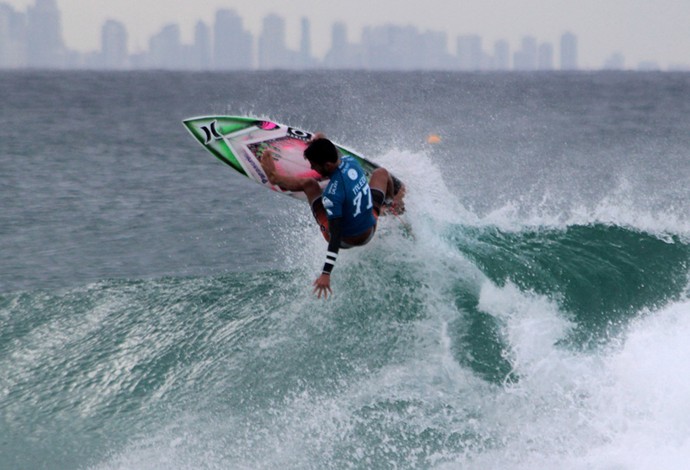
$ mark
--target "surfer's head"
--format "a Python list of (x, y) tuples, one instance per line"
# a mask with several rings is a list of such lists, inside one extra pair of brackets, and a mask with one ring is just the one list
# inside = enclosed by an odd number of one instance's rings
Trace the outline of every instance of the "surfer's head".
[(317, 138), (312, 140), (304, 151), (304, 156), (310, 163), (312, 168), (319, 173), (325, 176), (330, 175), (337, 167), (339, 156), (336, 146), (329, 140), (325, 138)]

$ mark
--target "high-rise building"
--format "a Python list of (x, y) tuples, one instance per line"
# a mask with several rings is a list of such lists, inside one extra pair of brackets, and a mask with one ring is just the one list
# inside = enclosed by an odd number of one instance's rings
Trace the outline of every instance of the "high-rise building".
[(101, 43), (102, 66), (108, 69), (122, 69), (127, 66), (128, 52), (128, 37), (126, 29), (123, 23), (113, 20), (107, 20), (102, 26)]
[(155, 68), (166, 69), (178, 69), (183, 67), (179, 25), (175, 24), (168, 24), (157, 34), (152, 37), (149, 42), (150, 65)]
[(638, 63), (637, 68), (638, 71), (652, 72), (661, 70), (660, 66), (659, 65), (656, 61), (649, 60), (645, 60)]
[(192, 56), (190, 59), (191, 68), (198, 70), (208, 70), (211, 66), (211, 32), (208, 25), (202, 21), (198, 21), (195, 27), (194, 34), (194, 43), (192, 49)]
[(495, 70), (510, 70), (510, 47), (508, 41), (504, 40), (500, 40), (495, 43), (494, 47), (493, 68)]
[(0, 4), (0, 68), (7, 68), (8, 66), (9, 44), (11, 35), (10, 30), (10, 23), (11, 19), (14, 14), (14, 10), (8, 5), (4, 4)]
[(254, 63), (253, 54), (253, 38), (251, 34), (243, 28), (243, 19), (233, 10), (221, 9), (216, 12), (214, 28), (213, 55), (214, 68), (218, 70), (247, 70), (253, 68)]
[(460, 70), (467, 71), (475, 71), (483, 68), (484, 56), (482, 48), (482, 40), (480, 36), (476, 35), (466, 35), (457, 37), (457, 48), (458, 66)]
[(554, 70), (554, 65), (553, 54), (554, 56), (553, 46), (549, 43), (543, 43), (539, 45), (538, 52), (538, 62), (537, 66), (538, 70), (545, 71)]
[(538, 53), (537, 42), (535, 38), (530, 36), (527, 36), (522, 39), (521, 49), (514, 54), (514, 69), (520, 71), (533, 71), (537, 69), (538, 59)]
[(561, 70), (578, 70), (578, 62), (577, 58), (578, 52), (577, 48), (578, 48), (577, 38), (575, 34), (566, 31), (561, 37), (560, 46)]
[(258, 42), (259, 69), (279, 69), (288, 68), (295, 65), (290, 63), (290, 60), (285, 40), (286, 36), (285, 22), (283, 18), (275, 14), (269, 14), (264, 18), (262, 30)]
[(392, 25), (383, 25), (385, 26), (367, 27), (363, 29), (362, 36), (362, 45), (364, 52), (364, 67), (376, 70), (390, 70), (401, 69), (402, 65), (399, 57), (402, 47), (397, 37), (396, 26)]
[(323, 60), (327, 68), (348, 68), (347, 60), (348, 42), (346, 25), (342, 22), (336, 22), (332, 24), (331, 35), (331, 47)]
[(603, 68), (606, 70), (621, 70), (625, 68), (625, 59), (622, 53), (618, 52), (608, 57), (605, 62)]
[(4, 4), (0, 4), (0, 68), (17, 68), (26, 66), (26, 15), (16, 12), (11, 6)]
[(299, 65), (304, 68), (310, 68), (314, 66), (315, 62), (312, 56), (311, 49), (311, 28), (309, 19), (304, 16), (301, 20), (301, 33), (299, 55)]
[(365, 67), (365, 63), (364, 50), (362, 46), (358, 46), (349, 42), (348, 37), (347, 28), (345, 24), (341, 22), (337, 22), (332, 25), (331, 36), (331, 47), (324, 57), (323, 64), (326, 68), (353, 69), (360, 69)]
[(420, 34), (419, 43), (422, 54), (421, 57), (420, 67), (424, 69), (445, 70), (453, 68), (452, 60), (448, 52), (447, 43), (448, 41), (446, 32), (430, 31)]
[(389, 25), (388, 28), (390, 41), (390, 48), (393, 59), (392, 68), (400, 70), (413, 70), (421, 68), (423, 50), (419, 34), (416, 28), (412, 26), (405, 26)]
[(354, 58), (356, 66), (378, 70), (398, 70), (443, 69), (457, 68), (457, 59), (448, 53), (446, 33), (430, 31), (421, 33), (413, 26), (400, 26), (389, 24), (375, 27), (367, 27), (363, 28), (361, 45), (349, 44), (350, 56)]
[(65, 58), (65, 50), (62, 36), (61, 19), (56, 0), (36, 0), (35, 6), (28, 8), (27, 17), (27, 62), (30, 67), (45, 68), (60, 68), (64, 66)]

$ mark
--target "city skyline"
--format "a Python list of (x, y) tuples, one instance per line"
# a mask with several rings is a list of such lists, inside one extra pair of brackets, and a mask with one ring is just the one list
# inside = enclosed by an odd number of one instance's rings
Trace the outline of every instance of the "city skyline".
[[(598, 69), (615, 54), (624, 55), (626, 66), (634, 69), (640, 62), (656, 62), (663, 69), (676, 65), (687, 65), (690, 61), (690, 29), (687, 25), (690, 14), (690, 3), (686, 0), (660, 0), (653, 2), (642, 0), (527, 0), (516, 2), (505, 0), (430, 0), (403, 5), (387, 0), (372, 2), (365, 0), (329, 3), (318, 0), (293, 0), (288, 7), (276, 0), (240, 3), (233, 0), (181, 0), (163, 8), (152, 0), (90, 0), (86, 2), (71, 0), (56, 0), (63, 15), (64, 44), (72, 50), (88, 52), (99, 48), (101, 25), (110, 18), (126, 24), (130, 35), (130, 51), (146, 50), (148, 39), (166, 24), (179, 23), (182, 40), (187, 43), (192, 40), (196, 23), (201, 20), (210, 25), (217, 9), (233, 9), (244, 18), (246, 29), (256, 37), (260, 34), (263, 18), (274, 11), (286, 19), (287, 45), (294, 49), (299, 47), (300, 18), (307, 17), (312, 21), (312, 38), (324, 38), (323, 42), (314, 40), (313, 55), (323, 59), (329, 47), (331, 24), (341, 21), (347, 25), (351, 40), (358, 42), (365, 27), (386, 24), (411, 25), (419, 29), (445, 32), (449, 39), (449, 48), (458, 35), (480, 35), (488, 45), (503, 39), (516, 46), (527, 34), (556, 45), (562, 32), (571, 31), (580, 37), (580, 66), (587, 69)], [(3, 0), (21, 12), (33, 4), (33, 0)]]
[[(624, 69), (659, 70), (664, 68), (657, 62), (650, 60), (635, 64), (627, 63), (625, 55), (617, 50), (611, 53), (595, 68), (581, 62), (582, 50), (579, 37), (571, 31), (564, 31), (555, 43), (524, 33), (516, 45), (502, 37), (492, 43), (478, 34), (450, 35), (444, 31), (422, 30), (414, 26), (389, 23), (364, 26), (359, 38), (354, 38), (347, 23), (338, 21), (331, 24), (328, 37), (315, 37), (311, 17), (300, 17), (299, 32), (291, 31), (284, 16), (271, 12), (261, 19), (261, 27), (257, 35), (250, 30), (243, 16), (233, 9), (221, 8), (214, 12), (210, 25), (201, 20), (196, 22), (191, 40), (183, 38), (181, 25), (173, 22), (164, 25), (147, 39), (145, 48), (138, 44), (133, 47), (128, 25), (110, 17), (100, 26), (100, 42), (97, 49), (84, 53), (71, 49), (63, 38), (63, 14), (59, 7), (59, 0), (35, 0), (24, 12), (15, 10), (8, 1), (0, 1), (0, 68), (28, 67), (136, 69), (151, 68), (194, 70), (227, 70), (327, 68), (398, 70), (436, 69), (443, 70), (565, 70)], [(669, 70), (690, 70), (685, 64), (670, 64)], [(321, 57), (315, 54), (314, 42), (322, 47), (327, 47)], [(290, 35), (300, 37), (296, 47), (289, 45)]]

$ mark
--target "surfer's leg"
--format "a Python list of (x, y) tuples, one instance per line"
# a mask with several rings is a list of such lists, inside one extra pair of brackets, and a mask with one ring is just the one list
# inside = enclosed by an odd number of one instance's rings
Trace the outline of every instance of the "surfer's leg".
[(375, 189), (381, 191), (385, 195), (386, 199), (392, 198), (393, 194), (393, 182), (392, 177), (388, 171), (384, 168), (377, 168), (371, 175), (369, 182), (370, 189)]
[(322, 194), (322, 189), (317, 180), (312, 178), (303, 178), (299, 190), (303, 191), (307, 197), (309, 204), (313, 205), (314, 201), (320, 198)]
[(327, 242), (330, 241), (330, 234), (327, 214), (322, 201), (322, 190), (318, 182), (314, 179), (310, 179), (311, 183), (303, 185), (303, 190), (307, 197), (314, 217), (318, 225), (323, 236)]
[(270, 153), (264, 153), (262, 160), (262, 166), (271, 184), (277, 185), (283, 189), (294, 192), (304, 192), (306, 196), (318, 225), (324, 237), (328, 242), (330, 237), (326, 212), (321, 199), (322, 194), (322, 190), (317, 180), (310, 178), (304, 178), (284, 175), (277, 172)]
[(292, 176), (280, 173), (277, 171), (273, 157), (272, 150), (268, 149), (262, 153), (260, 161), (263, 169), (270, 183), (278, 186), (284, 190), (295, 192), (304, 192), (311, 203), (321, 195), (321, 187), (316, 179)]
[[(400, 181), (395, 178), (384, 168), (377, 168), (371, 175), (369, 183), (371, 189), (379, 191), (384, 195), (385, 204), (391, 208), (396, 213), (402, 213), (404, 210), (403, 200), (405, 192), (405, 187)], [(382, 204), (378, 208), (380, 212)]]
[(319, 197), (311, 202), (312, 213), (318, 225), (322, 235), (328, 243), (330, 240), (330, 232), (328, 222), (327, 214), (324, 206), (323, 205), (322, 199), (323, 198)]

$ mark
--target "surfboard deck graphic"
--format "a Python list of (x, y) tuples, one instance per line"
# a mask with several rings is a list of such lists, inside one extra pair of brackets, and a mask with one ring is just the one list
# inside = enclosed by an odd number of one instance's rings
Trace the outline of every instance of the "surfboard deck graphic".
[[(183, 123), (196, 140), (221, 161), (248, 178), (270, 189), (301, 199), (306, 200), (305, 193), (285, 191), (270, 183), (261, 166), (260, 161), (263, 150), (270, 147), (276, 160), (276, 168), (280, 173), (300, 177), (311, 177), (319, 181), (323, 188), (329, 180), (311, 169), (308, 161), (302, 155), (313, 134), (300, 129), (269, 121), (249, 117), (231, 116), (204, 116), (185, 119)], [(379, 166), (351, 150), (334, 143), (343, 155), (352, 155), (360, 164), (368, 177)]]

